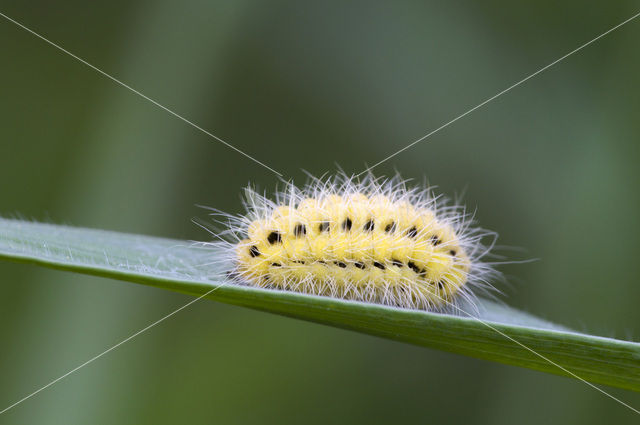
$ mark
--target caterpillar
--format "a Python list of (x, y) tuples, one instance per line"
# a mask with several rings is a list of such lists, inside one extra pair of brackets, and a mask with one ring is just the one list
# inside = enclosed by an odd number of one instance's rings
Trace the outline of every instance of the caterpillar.
[(300, 189), (291, 182), (285, 182), (284, 190), (277, 192), (273, 201), (250, 186), (245, 190), (244, 202), (246, 214), (232, 215), (215, 212), (226, 217), (226, 229), (218, 235), (225, 240), (233, 267), (229, 274), (236, 283), (274, 290), (291, 291), (404, 308), (455, 313), (461, 301), (475, 308), (477, 291), (492, 292), (491, 280), (500, 274), (488, 263), (483, 261), (493, 244), (485, 246), (484, 239), (496, 234), (475, 226), (472, 214), (442, 196), (436, 196), (429, 187), (412, 186), (398, 175), (391, 178), (377, 178), (370, 174), (362, 178), (339, 173), (333, 177), (313, 178)]

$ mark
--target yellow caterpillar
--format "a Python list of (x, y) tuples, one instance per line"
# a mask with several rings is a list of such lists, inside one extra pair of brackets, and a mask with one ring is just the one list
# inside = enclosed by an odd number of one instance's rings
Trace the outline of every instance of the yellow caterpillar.
[(444, 200), (435, 198), (428, 189), (407, 189), (405, 181), (397, 177), (385, 181), (368, 176), (361, 181), (341, 174), (336, 177), (323, 180), (316, 179), (300, 190), (289, 182), (285, 191), (278, 194), (275, 203), (248, 188), (247, 193), (247, 216), (232, 217), (232, 234), (238, 235), (238, 240), (233, 242), (234, 264), (233, 274), (239, 282), (267, 289), (284, 290), (417, 309), (449, 311), (461, 299), (473, 302), (472, 286), (490, 288), (487, 277), (495, 273), (489, 265), (479, 260), (488, 252), (479, 242), (488, 233), (470, 226), (470, 220), (460, 207), (447, 206)]

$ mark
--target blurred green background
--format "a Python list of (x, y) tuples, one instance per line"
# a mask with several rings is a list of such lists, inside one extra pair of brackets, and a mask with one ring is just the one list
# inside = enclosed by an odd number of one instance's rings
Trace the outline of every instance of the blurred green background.
[[(174, 1), (40, 2), (3, 1), (0, 10), (298, 182), (304, 181), (303, 169), (315, 174), (335, 170), (336, 162), (348, 172), (361, 171), (576, 47), (638, 12), (636, 2), (550, 1), (497, 2), (344, 2)], [(635, 414), (578, 381), (425, 349), (212, 302), (200, 302), (1, 416), (1, 424), (160, 423), (379, 423), (383, 422), (508, 424), (629, 423)], [(640, 226), (638, 222), (640, 138), (640, 19), (625, 26), (376, 169), (377, 174), (400, 172), (407, 178), (427, 179), (449, 195), (462, 192), (483, 226), (500, 232), (502, 245), (524, 248), (505, 252), (512, 259), (540, 258), (535, 262), (502, 267), (510, 286), (501, 286), (510, 305), (582, 331), (626, 339), (639, 339)], [(189, 221), (207, 215), (194, 204), (204, 204), (230, 212), (241, 212), (240, 191), (249, 181), (273, 190), (276, 176), (7, 21), (0, 18), (0, 215), (191, 240), (208, 240), (209, 235)], [(19, 399), (186, 302), (192, 298), (148, 287), (0, 262), (0, 409)], [(640, 394), (607, 388), (611, 393), (638, 408)]]

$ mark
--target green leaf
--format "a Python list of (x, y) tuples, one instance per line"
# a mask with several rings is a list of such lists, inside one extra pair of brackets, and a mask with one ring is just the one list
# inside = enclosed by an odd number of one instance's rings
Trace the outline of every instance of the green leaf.
[(422, 346), (566, 376), (572, 375), (515, 342), (520, 343), (583, 379), (622, 388), (640, 391), (640, 344), (574, 332), (494, 302), (482, 301), (479, 319), (409, 310), (280, 291), (272, 291), (237, 285), (220, 278), (230, 265), (220, 260), (226, 258), (220, 245), (203, 246), (190, 242), (5, 219), (0, 219), (0, 258), (149, 285), (194, 295), (201, 295), (218, 286), (207, 298), (226, 303), (238, 305), (347, 329)]

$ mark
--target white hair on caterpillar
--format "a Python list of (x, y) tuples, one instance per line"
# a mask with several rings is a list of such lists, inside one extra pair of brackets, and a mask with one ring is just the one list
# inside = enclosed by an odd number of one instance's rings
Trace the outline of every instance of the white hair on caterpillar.
[(233, 267), (227, 273), (233, 283), (275, 290), (288, 291), (398, 307), (456, 314), (466, 309), (477, 312), (477, 294), (492, 296), (497, 291), (491, 283), (502, 277), (488, 260), (498, 234), (477, 227), (473, 215), (458, 203), (453, 203), (446, 197), (434, 195), (432, 188), (425, 186), (413, 186), (397, 174), (391, 178), (375, 177), (370, 173), (361, 178), (340, 172), (333, 176), (318, 178), (310, 176), (310, 182), (299, 188), (292, 182), (283, 180), (284, 188), (271, 199), (250, 186), (245, 189), (245, 214), (233, 215), (212, 209), (217, 223), (224, 225), (223, 229), (214, 233), (224, 247), (225, 258), (218, 260)]

